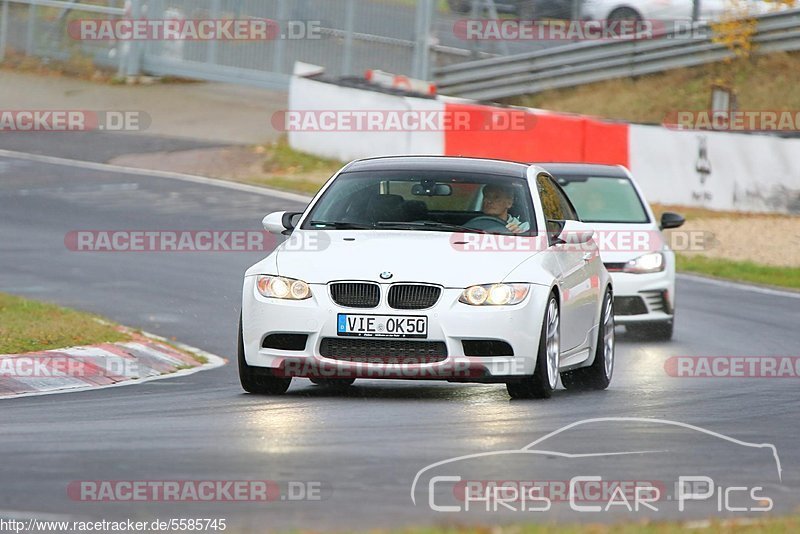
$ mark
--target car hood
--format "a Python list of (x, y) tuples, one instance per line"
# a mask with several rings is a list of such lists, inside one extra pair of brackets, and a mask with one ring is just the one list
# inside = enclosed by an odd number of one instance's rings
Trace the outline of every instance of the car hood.
[[(493, 240), (499, 236), (421, 231), (331, 231), (296, 232), (273, 253), (279, 275), (303, 280), (309, 283), (323, 284), (336, 280), (366, 280), (378, 282), (425, 282), (450, 287), (462, 288), (477, 284), (500, 282), (519, 264), (538, 253), (535, 246), (519, 246), (512, 250), (466, 250), (463, 240), (468, 236), (474, 239), (485, 238)], [(535, 240), (513, 236), (502, 236), (505, 244)], [(258, 272), (260, 268), (269, 266), (268, 259), (248, 270), (248, 274), (272, 274)], [(318, 246), (301, 246), (305, 239), (304, 235), (315, 235)], [(381, 273), (392, 273), (391, 278), (381, 279)]]
[(626, 262), (648, 253), (663, 250), (665, 246), (665, 240), (663, 235), (656, 225), (652, 223), (641, 224), (619, 223), (588, 223), (596, 232), (594, 237), (600, 250), (601, 259), (605, 263), (617, 263)]

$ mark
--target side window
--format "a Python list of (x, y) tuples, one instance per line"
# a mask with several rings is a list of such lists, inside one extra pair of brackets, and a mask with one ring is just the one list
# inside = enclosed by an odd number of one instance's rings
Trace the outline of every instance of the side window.
[(541, 200), (546, 221), (547, 232), (552, 245), (554, 237), (560, 234), (563, 227), (560, 221), (569, 220), (579, 220), (569, 201), (563, 192), (555, 183), (549, 175), (543, 173), (538, 175), (537, 180), (537, 187)]
[(548, 178), (554, 188), (560, 203), (564, 220), (573, 220), (578, 221), (579, 219), (576, 212), (569, 199), (566, 195), (563, 190), (552, 178)]
[(553, 220), (579, 220), (575, 211), (570, 202), (564, 193), (548, 175), (544, 174), (540, 174), (537, 178), (537, 186), (542, 203), (545, 217), (548, 221)]

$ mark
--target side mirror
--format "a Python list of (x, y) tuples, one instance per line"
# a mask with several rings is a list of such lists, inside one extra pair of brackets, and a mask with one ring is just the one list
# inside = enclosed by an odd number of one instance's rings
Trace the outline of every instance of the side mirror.
[(262, 221), (263, 226), (268, 232), (276, 234), (289, 235), (294, 228), (302, 214), (301, 212), (289, 212), (284, 211), (280, 212), (273, 212), (264, 217)]
[(589, 225), (579, 221), (567, 220), (563, 222), (563, 226), (557, 238), (561, 242), (568, 244), (583, 244), (589, 242), (593, 237), (595, 233), (594, 229)]
[(672, 212), (664, 212), (661, 217), (660, 225), (660, 229), (664, 230), (665, 229), (677, 228), (681, 226), (685, 223), (685, 218), (679, 214)]

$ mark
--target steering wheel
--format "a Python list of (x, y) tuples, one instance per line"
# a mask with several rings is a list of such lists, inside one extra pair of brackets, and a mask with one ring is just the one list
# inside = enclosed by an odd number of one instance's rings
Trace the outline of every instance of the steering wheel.
[(505, 225), (508, 224), (501, 219), (493, 216), (482, 215), (474, 218), (464, 224), (464, 227), (480, 230), (484, 230), (498, 232), (511, 233)]

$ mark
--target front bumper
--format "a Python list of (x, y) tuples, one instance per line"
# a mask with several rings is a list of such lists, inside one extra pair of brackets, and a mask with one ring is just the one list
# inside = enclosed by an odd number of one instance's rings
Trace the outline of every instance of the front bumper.
[[(498, 382), (507, 377), (529, 375), (534, 371), (541, 328), (549, 287), (532, 285), (529, 294), (523, 302), (513, 306), (479, 307), (458, 303), (462, 289), (443, 289), (440, 299), (432, 308), (421, 310), (401, 310), (390, 308), (383, 297), (377, 308), (347, 308), (337, 305), (331, 298), (326, 284), (311, 284), (312, 298), (302, 301), (293, 301), (265, 298), (255, 289), (255, 276), (245, 277), (243, 292), (242, 320), (246, 363), (251, 366), (271, 369), (279, 374), (291, 376), (305, 376), (407, 379), (432, 379), (454, 381)], [(446, 346), (446, 358), (430, 363), (404, 363), (402, 359), (387, 358), (386, 363), (374, 363), (383, 353), (362, 361), (351, 362), (326, 357), (321, 354), (321, 344), (325, 338), (342, 339), (337, 333), (337, 317), (338, 313), (388, 315), (425, 315), (428, 319), (428, 336), (422, 341), (441, 342)], [(464, 340), (493, 340), (507, 342), (514, 356), (465, 356)], [(264, 339), (271, 334), (301, 334), (306, 336), (301, 350), (285, 350), (263, 347)], [(381, 294), (385, 295), (390, 284), (381, 284)], [(402, 344), (405, 339), (387, 338)]]
[(667, 269), (661, 273), (637, 274), (618, 272), (610, 272), (614, 286), (615, 312), (614, 316), (616, 324), (625, 324), (649, 322), (664, 322), (673, 320), (674, 312), (675, 278), (674, 273)]

